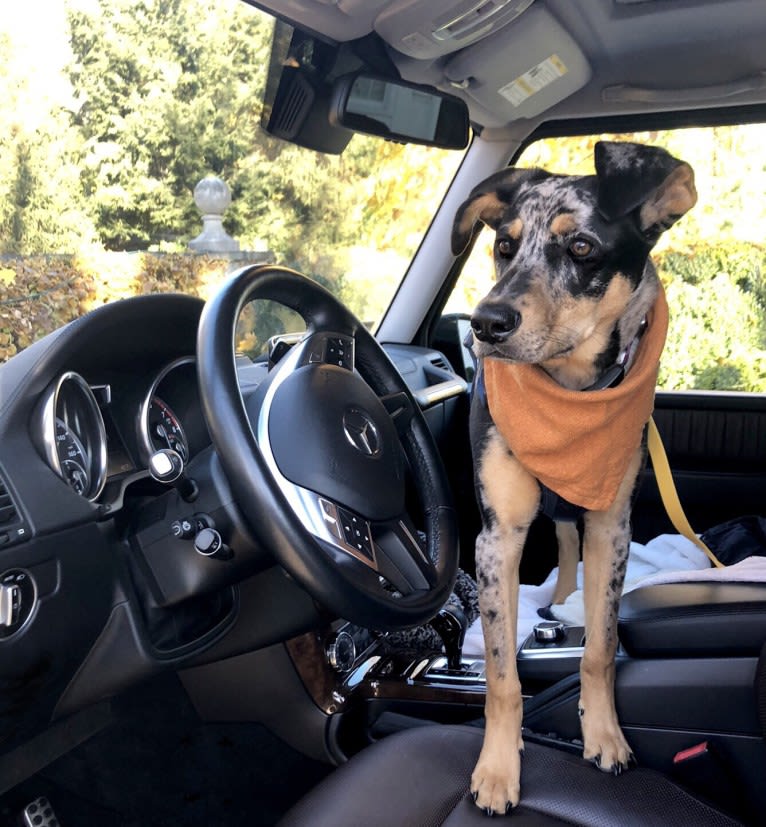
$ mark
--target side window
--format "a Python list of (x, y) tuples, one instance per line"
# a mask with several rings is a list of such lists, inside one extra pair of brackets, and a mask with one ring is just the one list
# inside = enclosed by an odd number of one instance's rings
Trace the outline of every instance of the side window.
[[(529, 145), (516, 165), (569, 174), (593, 174), (593, 147), (598, 140), (626, 140), (662, 146), (694, 168), (698, 197), (697, 205), (662, 236), (651, 254), (666, 290), (670, 311), (670, 327), (660, 369), (659, 386), (666, 390), (713, 390), (766, 392), (766, 192), (766, 125), (751, 124), (726, 127), (685, 129), (657, 132), (546, 139)], [(446, 312), (469, 312), (493, 284), (492, 231), (482, 231), (447, 306)]]

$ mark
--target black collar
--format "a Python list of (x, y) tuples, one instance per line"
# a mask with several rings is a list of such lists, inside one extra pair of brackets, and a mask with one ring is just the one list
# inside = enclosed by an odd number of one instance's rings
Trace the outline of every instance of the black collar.
[(647, 320), (644, 318), (634, 338), (624, 350), (620, 353), (616, 362), (599, 376), (593, 384), (583, 389), (583, 391), (594, 391), (601, 390), (618, 386), (623, 380), (635, 357), (641, 337), (642, 337), (647, 327)]

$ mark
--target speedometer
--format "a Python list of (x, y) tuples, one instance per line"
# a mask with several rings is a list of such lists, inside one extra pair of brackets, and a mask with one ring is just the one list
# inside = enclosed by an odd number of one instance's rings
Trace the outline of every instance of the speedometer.
[(107, 445), (104, 421), (92, 390), (83, 377), (74, 372), (70, 371), (60, 376), (46, 391), (41, 400), (39, 425), (35, 433), (44, 454), (51, 468), (79, 495), (90, 500), (95, 500), (101, 493), (105, 482), (107, 470)]
[(55, 439), (56, 449), (62, 476), (79, 495), (85, 496), (90, 487), (90, 475), (88, 470), (90, 463), (83, 445), (77, 436), (60, 417), (56, 417)]
[(185, 463), (189, 460), (189, 451), (188, 442), (183, 428), (178, 418), (169, 406), (159, 397), (155, 395), (151, 399), (148, 410), (147, 419), (148, 432), (152, 447), (156, 450), (169, 448), (177, 452)]

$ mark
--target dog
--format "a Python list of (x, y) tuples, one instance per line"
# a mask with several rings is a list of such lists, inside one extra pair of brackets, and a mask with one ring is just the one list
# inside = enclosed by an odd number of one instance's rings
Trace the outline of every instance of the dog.
[(554, 518), (559, 549), (559, 578), (553, 602), (562, 602), (575, 588), (576, 567), (582, 550), (585, 572), (586, 641), (581, 664), (580, 717), (584, 756), (602, 770), (619, 774), (635, 760), (618, 723), (614, 700), (617, 617), (631, 535), (630, 510), (646, 454), (646, 424), (651, 415), (659, 361), (667, 327), (667, 309), (662, 288), (649, 255), (659, 236), (694, 205), (697, 198), (692, 167), (660, 148), (625, 142), (599, 142), (594, 146), (595, 175), (572, 176), (512, 167), (493, 175), (474, 188), (455, 216), (451, 241), (454, 255), (463, 254), (481, 223), (494, 229), (495, 284), (471, 316), (478, 379), (471, 404), (470, 431), (482, 525), (476, 544), (476, 568), (486, 652), (486, 728), (482, 749), (470, 782), (475, 803), (489, 814), (509, 812), (520, 800), (522, 698), (515, 657), (520, 558), (530, 524), (542, 510)]

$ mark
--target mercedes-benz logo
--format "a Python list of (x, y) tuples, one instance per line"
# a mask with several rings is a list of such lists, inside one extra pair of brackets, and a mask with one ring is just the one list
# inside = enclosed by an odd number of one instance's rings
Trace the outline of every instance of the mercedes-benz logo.
[(368, 456), (373, 456), (379, 453), (381, 449), (380, 437), (373, 420), (365, 411), (355, 407), (350, 407), (343, 414), (343, 427), (345, 435), (352, 446), (362, 453)]

